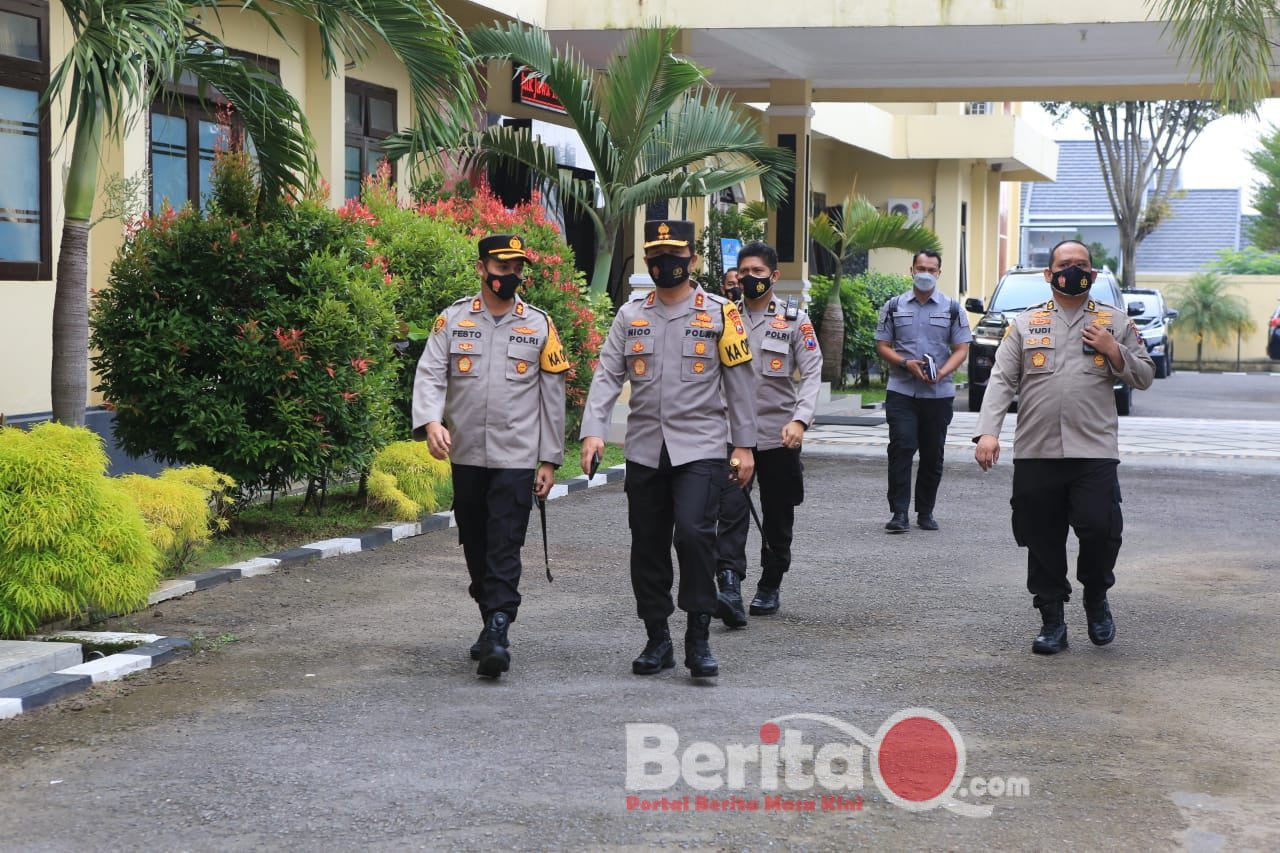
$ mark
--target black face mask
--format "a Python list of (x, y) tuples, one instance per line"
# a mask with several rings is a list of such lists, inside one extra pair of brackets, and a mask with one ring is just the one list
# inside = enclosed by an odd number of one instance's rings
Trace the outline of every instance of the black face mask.
[(743, 291), (741, 284), (733, 284), (731, 285), (726, 285), (724, 289), (724, 295), (732, 301), (736, 302), (742, 299)]
[(665, 254), (654, 257), (648, 261), (649, 271), (656, 286), (660, 288), (669, 288), (679, 286), (688, 280), (690, 276), (688, 266), (692, 259)]
[(504, 275), (488, 274), (487, 283), (492, 293), (501, 300), (506, 301), (513, 298), (517, 289), (523, 280), (521, 274), (512, 273)]
[(1093, 281), (1093, 273), (1077, 266), (1073, 266), (1051, 273), (1051, 288), (1065, 296), (1078, 296), (1084, 294), (1091, 288)]
[(739, 283), (748, 299), (757, 299), (763, 297), (768, 291), (772, 285), (772, 281), (771, 277), (766, 277), (762, 278), (749, 275), (744, 275), (739, 273)]

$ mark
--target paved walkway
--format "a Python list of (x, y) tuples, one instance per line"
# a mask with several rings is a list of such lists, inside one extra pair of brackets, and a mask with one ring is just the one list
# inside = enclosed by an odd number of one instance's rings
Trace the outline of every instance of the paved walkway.
[[(1192, 457), (1218, 459), (1263, 459), (1280, 461), (1280, 422), (1128, 417), (1121, 417), (1119, 434), (1121, 455), (1124, 459), (1148, 457)], [(806, 448), (844, 449), (861, 456), (860, 448), (885, 448), (888, 443), (888, 424), (875, 426), (815, 426), (806, 435)], [(972, 450), (971, 438), (978, 418), (976, 413), (956, 412), (948, 433), (947, 449)], [(1005, 418), (1001, 439), (1007, 453), (1011, 449), (1017, 417), (1015, 413)]]

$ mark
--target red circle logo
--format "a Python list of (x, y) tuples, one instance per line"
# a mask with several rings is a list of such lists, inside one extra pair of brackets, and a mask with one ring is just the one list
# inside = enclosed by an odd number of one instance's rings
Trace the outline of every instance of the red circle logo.
[(879, 773), (888, 790), (903, 800), (920, 803), (932, 800), (946, 792), (951, 785), (959, 768), (959, 753), (957, 745), (950, 732), (935, 720), (920, 716), (913, 716), (897, 721), (884, 734), (879, 744), (877, 758)]

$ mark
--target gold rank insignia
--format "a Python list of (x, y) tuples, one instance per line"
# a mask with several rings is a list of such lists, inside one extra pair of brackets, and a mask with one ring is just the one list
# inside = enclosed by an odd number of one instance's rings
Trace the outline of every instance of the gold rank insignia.
[(655, 293), (651, 291), (645, 300), (645, 306), (653, 306), (655, 299)]
[(458, 345), (460, 350), (466, 352), (471, 352), (474, 348), (474, 344), (469, 342), (463, 342)]
[(458, 368), (459, 372), (465, 374), (471, 372), (473, 365), (473, 360), (468, 356), (462, 356), (458, 361)]
[(471, 312), (479, 312), (482, 308), (482, 303), (481, 299), (477, 297), (472, 301), (471, 306)]
[(636, 358), (633, 363), (633, 370), (637, 376), (644, 376), (647, 372), (647, 364), (644, 358)]
[(668, 239), (670, 234), (670, 228), (668, 224), (663, 222), (657, 226), (657, 231), (659, 239)]
[(642, 319), (637, 319), (630, 322), (631, 327), (647, 327), (650, 323), (646, 320)]
[(438, 332), (446, 326), (446, 321), (445, 317), (442, 313), (437, 319), (433, 328), (433, 332)]
[(694, 345), (694, 351), (696, 355), (705, 355), (706, 351), (706, 346), (705, 342), (699, 341)]
[(458, 324), (460, 327), (471, 328), (476, 326), (475, 322), (468, 319), (460, 320)]
[(1031, 358), (1031, 363), (1033, 367), (1039, 368), (1045, 365), (1047, 360), (1045, 355), (1040, 352), (1035, 352)]
[(632, 348), (634, 353), (644, 353), (645, 349), (644, 343), (640, 341), (636, 341)]
[(524, 303), (521, 302), (516, 304), (514, 311), (515, 315), (522, 318), (525, 314), (525, 308)]
[(1100, 354), (1096, 354), (1093, 359), (1094, 365), (1098, 367), (1103, 367), (1106, 360), (1104, 356)]
[(1096, 306), (1094, 301), (1090, 300), (1087, 303), (1086, 310), (1090, 312), (1096, 311)]
[(711, 316), (705, 312), (699, 312), (696, 316), (696, 320), (701, 322), (710, 323), (711, 321)]
[(701, 361), (695, 361), (692, 367), (694, 374), (702, 374), (705, 370), (705, 363)]
[(518, 249), (522, 249), (522, 243), (519, 237), (513, 236), (509, 242), (510, 248), (520, 250)]
[(782, 360), (779, 358), (773, 358), (770, 363), (771, 369), (775, 370), (779, 370), (782, 368), (783, 364)]
[(705, 304), (705, 298), (703, 293), (700, 292), (695, 295), (694, 307), (699, 310), (703, 309)]
[(514, 333), (525, 335), (529, 335), (536, 334), (536, 330), (532, 328), (525, 326), (518, 326), (513, 329)]
[(518, 361), (515, 367), (517, 373), (521, 375), (526, 374), (529, 368), (528, 362), (524, 361)]

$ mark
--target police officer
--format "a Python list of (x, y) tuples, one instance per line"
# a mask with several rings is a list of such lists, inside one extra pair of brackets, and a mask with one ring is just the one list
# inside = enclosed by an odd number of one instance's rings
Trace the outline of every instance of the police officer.
[[(774, 297), (773, 288), (779, 278), (777, 252), (764, 242), (751, 242), (738, 252), (738, 283), (746, 300), (744, 317), (756, 378), (757, 445), (754, 449), (762, 518), (761, 575), (750, 608), (751, 615), (771, 615), (780, 607), (779, 589), (783, 576), (790, 568), (795, 506), (803, 502), (803, 468), (800, 457), (803, 435), (813, 418), (821, 385), (822, 357), (811, 321), (795, 299), (783, 302)], [(719, 526), (717, 583), (719, 587), (717, 615), (729, 628), (746, 625), (740, 588), (746, 573), (745, 549), (749, 525), (749, 483), (745, 489), (728, 489), (722, 497)], [(797, 370), (801, 378), (798, 388), (792, 377)]]
[[(884, 527), (889, 534), (909, 532), (908, 512), (911, 501), (911, 467), (917, 449), (920, 456), (915, 489), (915, 502), (918, 526), (926, 531), (939, 529), (933, 514), (938, 489), (943, 472), (946, 434), (953, 415), (955, 391), (952, 375), (965, 361), (972, 338), (965, 312), (960, 309), (959, 303), (936, 291), (942, 260), (937, 252), (926, 250), (915, 253), (912, 263), (913, 290), (890, 299), (882, 307), (875, 336), (878, 354), (890, 367), (884, 411), (889, 425), (888, 466), (888, 501), (893, 518)], [(926, 356), (932, 359), (935, 370), (931, 376)]]
[(1033, 642), (1033, 652), (1052, 655), (1068, 647), (1063, 605), (1070, 597), (1066, 548), (1068, 524), (1079, 538), (1077, 577), (1082, 586), (1089, 639), (1098, 646), (1112, 642), (1116, 629), (1107, 598), (1120, 546), (1123, 522), (1118, 477), (1118, 421), (1112, 384), (1119, 379), (1141, 390), (1151, 386), (1155, 367), (1138, 332), (1122, 308), (1087, 298), (1095, 276), (1088, 247), (1072, 239), (1055, 245), (1044, 273), (1054, 292), (1054, 299), (1017, 315), (998, 349), (975, 433), (976, 461), (985, 472), (1001, 455), (998, 437), (1005, 414), (1016, 393), (1019, 399), (1014, 446), (1015, 461), (1011, 503), (1013, 532), (1017, 543), (1028, 548), (1028, 587), (1044, 624)]
[(645, 223), (645, 260), (657, 289), (620, 307), (605, 341), (586, 404), (581, 432), (583, 470), (603, 447), (613, 406), (625, 381), (632, 383), (625, 444), (628, 511), (631, 533), (630, 570), (638, 615), (646, 626), (648, 642), (633, 663), (633, 672), (648, 676), (675, 665), (667, 618), (673, 613), (671, 549), (673, 542), (680, 565), (678, 604), (688, 615), (684, 663), (696, 678), (718, 675), (718, 664), (709, 646), (709, 625), (716, 606), (715, 568), (716, 522), (722, 484), (732, 474), (725, 458), (726, 443), (732, 443), (736, 477), (745, 486), (755, 469), (751, 449), (757, 442), (751, 357), (740, 313), (728, 300), (706, 293), (689, 275), (698, 258), (693, 252), (694, 226), (689, 221), (653, 220)]
[(482, 283), (479, 294), (457, 301), (437, 318), (416, 372), (412, 412), (415, 438), (426, 439), (435, 458), (451, 458), (455, 517), (471, 580), (468, 591), (479, 607), (485, 627), (470, 652), (482, 676), (496, 678), (509, 669), (508, 624), (515, 621), (521, 599), (518, 588), (522, 568), (520, 558), (533, 498), (545, 498), (554, 483), (555, 470), (563, 461), (565, 414), (565, 372), (570, 368), (553, 322), (546, 313), (524, 302), (517, 293), (527, 257), (522, 239), (513, 235), (493, 235), (480, 240), (476, 269)]
[(721, 284), (722, 294), (730, 301), (734, 303), (741, 309), (742, 289), (738, 282), (738, 272), (736, 268), (731, 268), (724, 271)]

